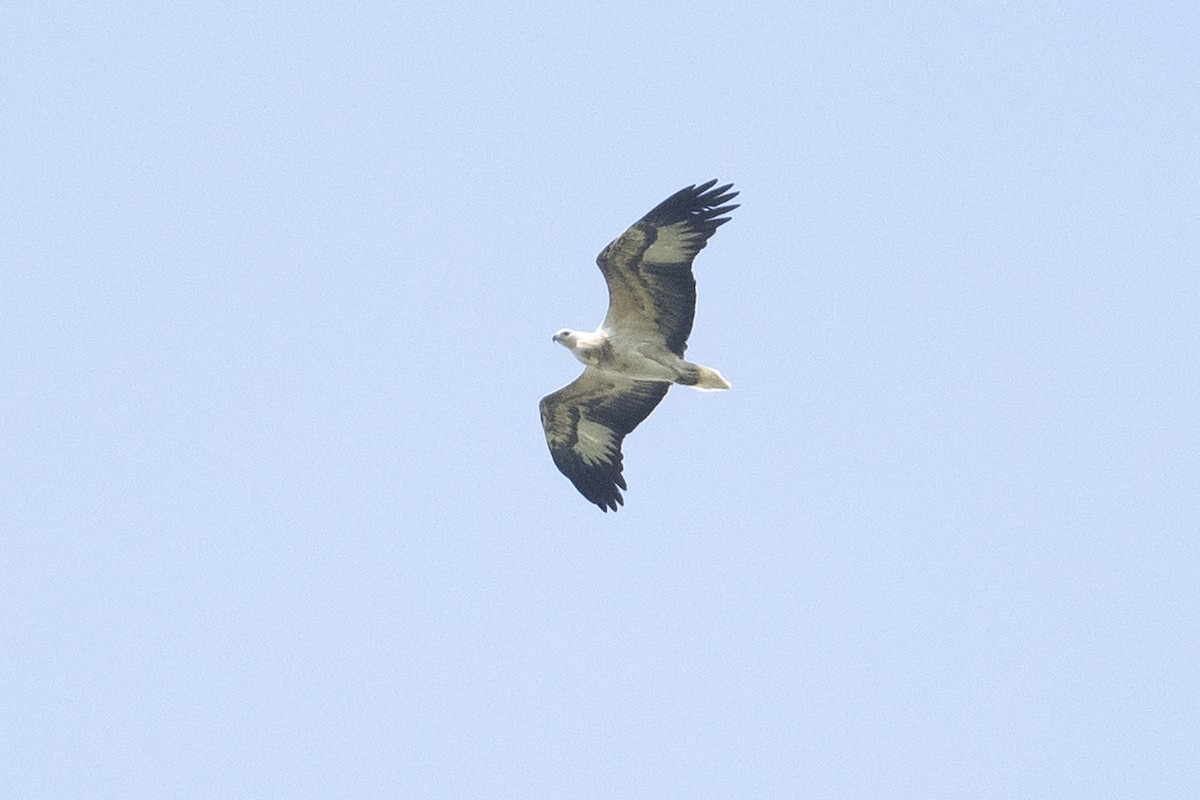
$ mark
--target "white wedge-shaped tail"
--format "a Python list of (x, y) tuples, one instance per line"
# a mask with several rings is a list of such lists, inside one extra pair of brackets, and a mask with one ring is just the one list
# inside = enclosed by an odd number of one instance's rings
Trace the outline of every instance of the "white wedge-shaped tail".
[(719, 371), (705, 366), (697, 365), (699, 374), (697, 382), (693, 386), (693, 388), (707, 391), (726, 390), (731, 388), (731, 384), (723, 377)]

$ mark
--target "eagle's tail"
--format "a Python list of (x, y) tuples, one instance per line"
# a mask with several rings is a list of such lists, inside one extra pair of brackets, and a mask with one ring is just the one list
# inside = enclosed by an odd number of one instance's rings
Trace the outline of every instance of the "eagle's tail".
[(708, 391), (717, 390), (725, 390), (731, 388), (731, 384), (716, 370), (705, 366), (689, 363), (676, 382), (696, 389)]

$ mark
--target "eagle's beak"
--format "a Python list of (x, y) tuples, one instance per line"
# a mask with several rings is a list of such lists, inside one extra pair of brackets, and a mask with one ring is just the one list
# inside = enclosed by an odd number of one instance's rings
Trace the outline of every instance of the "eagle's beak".
[(559, 336), (556, 332), (556, 334), (552, 335), (552, 342), (553, 342), (557, 343), (559, 340)]

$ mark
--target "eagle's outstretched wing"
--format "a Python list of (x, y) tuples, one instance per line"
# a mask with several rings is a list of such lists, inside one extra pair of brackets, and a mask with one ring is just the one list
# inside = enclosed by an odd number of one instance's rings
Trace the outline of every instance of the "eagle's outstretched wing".
[(601, 251), (597, 261), (609, 288), (609, 308), (603, 324), (606, 329), (661, 336), (670, 351), (682, 357), (693, 322), (696, 298), (695, 282), (692, 272), (693, 259), (720, 225), (730, 218), (720, 216), (734, 210), (738, 205), (722, 205), (736, 196), (738, 192), (728, 192), (732, 184), (712, 188), (717, 181), (713, 180), (697, 186), (690, 186), (677, 192), (658, 205)]
[(624, 437), (640, 424), (662, 400), (671, 385), (663, 382), (637, 381), (589, 367), (574, 381), (540, 401), (542, 423), (554, 463), (572, 482), (584, 497), (604, 510), (616, 510), (624, 501), (619, 490), (627, 488), (622, 472), (621, 445)]

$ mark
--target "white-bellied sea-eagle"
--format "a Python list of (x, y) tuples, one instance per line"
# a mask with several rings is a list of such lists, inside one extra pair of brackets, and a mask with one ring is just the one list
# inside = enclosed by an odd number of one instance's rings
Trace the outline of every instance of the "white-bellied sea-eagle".
[(722, 205), (738, 195), (714, 180), (680, 190), (655, 207), (605, 248), (596, 259), (609, 289), (609, 308), (601, 325), (594, 333), (564, 329), (555, 333), (552, 340), (568, 348), (586, 367), (578, 379), (540, 400), (541, 418), (554, 463), (585, 497), (606, 512), (623, 504), (622, 440), (654, 410), (673, 383), (704, 390), (727, 390), (731, 385), (715, 370), (683, 359), (695, 313), (696, 288), (691, 262), (736, 205)]

